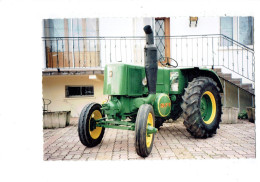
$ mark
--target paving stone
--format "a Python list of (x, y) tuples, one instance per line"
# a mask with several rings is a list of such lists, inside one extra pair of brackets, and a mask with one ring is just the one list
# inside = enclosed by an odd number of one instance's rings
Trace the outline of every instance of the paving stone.
[(65, 128), (53, 129), (45, 129), (43, 132), (44, 141), (43, 152), (44, 152), (43, 159), (44, 161), (69, 160), (81, 160), (85, 161), (100, 160), (168, 160), (195, 159), (199, 160), (208, 159), (241, 159), (254, 158), (256, 157), (255, 124), (244, 121), (237, 124), (221, 124), (217, 134), (210, 138), (204, 139), (198, 139), (194, 138), (187, 132), (185, 127), (182, 122), (172, 123), (166, 123), (161, 127), (159, 131), (155, 136), (153, 149), (150, 155), (146, 158), (142, 158), (136, 154), (134, 143), (135, 137), (134, 131), (119, 130), (111, 129), (106, 129), (104, 137), (101, 143), (97, 146), (92, 148), (88, 148), (82, 145), (79, 140), (77, 130), (77, 124)]

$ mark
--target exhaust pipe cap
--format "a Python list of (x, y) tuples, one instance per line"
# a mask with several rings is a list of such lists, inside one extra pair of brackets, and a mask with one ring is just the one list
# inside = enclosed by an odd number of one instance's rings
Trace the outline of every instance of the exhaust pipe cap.
[(151, 26), (150, 25), (146, 25), (143, 29), (144, 30), (146, 34), (151, 34), (153, 32)]

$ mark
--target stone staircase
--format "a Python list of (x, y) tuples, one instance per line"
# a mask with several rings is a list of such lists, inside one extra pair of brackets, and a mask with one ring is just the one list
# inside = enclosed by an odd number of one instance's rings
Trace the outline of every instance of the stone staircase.
[(222, 73), (222, 72), (221, 68), (214, 68), (213, 70), (216, 72), (218, 76), (228, 81), (244, 90), (245, 90), (251, 93), (252, 94), (256, 94), (254, 93), (254, 89), (252, 85), (253, 84), (244, 84), (242, 83), (242, 79), (238, 78), (232, 78), (232, 75), (228, 73)]

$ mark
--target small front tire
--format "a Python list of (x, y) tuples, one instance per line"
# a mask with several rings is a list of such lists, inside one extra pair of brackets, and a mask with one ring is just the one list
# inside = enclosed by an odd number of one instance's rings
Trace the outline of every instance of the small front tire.
[(155, 134), (147, 134), (147, 127), (150, 126), (154, 127), (155, 125), (155, 118), (154, 111), (152, 106), (148, 104), (143, 104), (139, 109), (137, 114), (135, 130), (135, 146), (137, 154), (142, 157), (146, 157), (151, 153), (153, 145), (154, 137)]
[(79, 118), (78, 125), (78, 132), (79, 138), (82, 144), (88, 147), (93, 147), (101, 143), (105, 130), (105, 128), (101, 127), (95, 127), (95, 121), (104, 117), (101, 113), (101, 105), (97, 103), (89, 103), (91, 104), (87, 104), (82, 110)]

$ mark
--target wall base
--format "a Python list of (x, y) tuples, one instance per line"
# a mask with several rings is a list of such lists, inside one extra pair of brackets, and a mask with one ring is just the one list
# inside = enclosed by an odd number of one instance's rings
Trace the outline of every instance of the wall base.
[(43, 127), (44, 129), (51, 128), (63, 128), (69, 125), (70, 121), (70, 111), (59, 111), (55, 112), (44, 112), (43, 115)]
[(238, 120), (238, 118), (239, 108), (233, 107), (222, 107), (223, 114), (222, 115), (222, 122), (220, 123), (225, 124), (236, 124)]
[(255, 108), (249, 107), (247, 107), (247, 111), (248, 119), (249, 121), (254, 123), (255, 121)]

